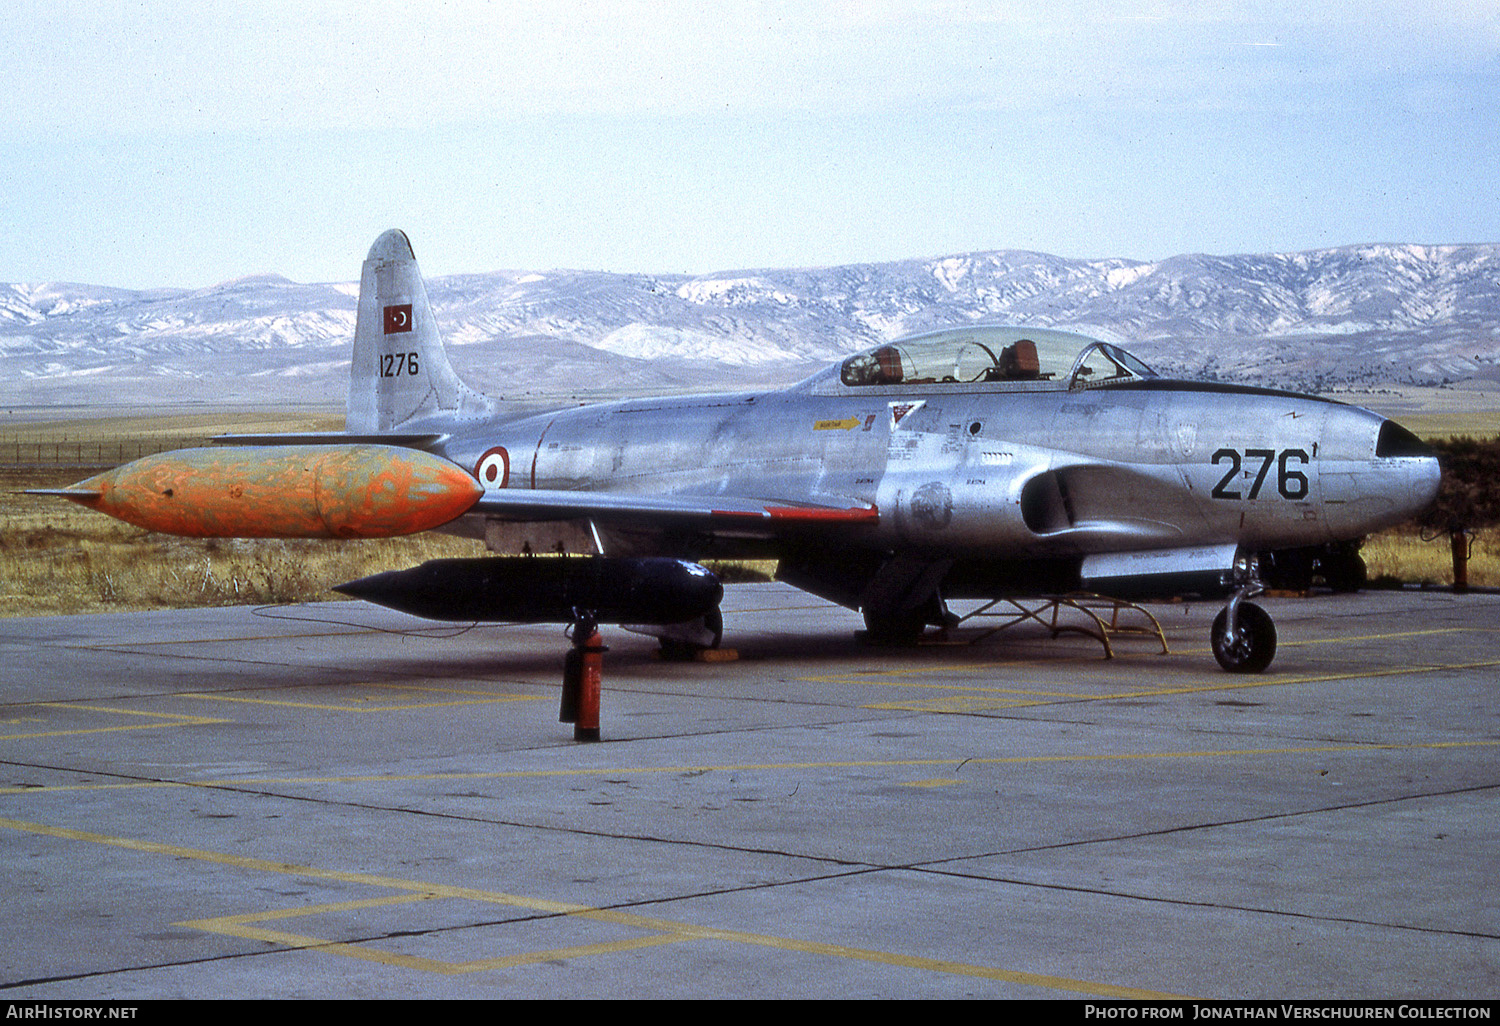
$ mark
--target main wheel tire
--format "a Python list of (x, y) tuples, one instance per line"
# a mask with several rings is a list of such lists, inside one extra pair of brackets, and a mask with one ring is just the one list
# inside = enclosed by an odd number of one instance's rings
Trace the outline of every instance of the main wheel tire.
[(698, 644), (693, 642), (659, 638), (659, 653), (663, 661), (693, 661), (701, 651), (717, 649), (721, 646), (723, 633), (723, 619), (720, 607), (715, 607), (704, 616), (704, 627), (713, 637), (707, 645)]
[(1323, 576), (1329, 587), (1336, 593), (1354, 593), (1359, 591), (1367, 584), (1368, 574), (1366, 564), (1358, 551), (1342, 551), (1336, 556), (1325, 560), (1322, 567)]
[(1262, 578), (1268, 587), (1305, 592), (1311, 587), (1314, 574), (1314, 556), (1308, 549), (1294, 549), (1262, 553), (1260, 569)]
[(1243, 602), (1238, 607), (1238, 629), (1232, 637), (1228, 629), (1228, 609), (1221, 610), (1211, 627), (1211, 641), (1214, 654), (1221, 667), (1228, 673), (1259, 673), (1267, 669), (1275, 655), (1277, 640), (1275, 628), (1270, 616), (1261, 608), (1253, 603)]
[(917, 644), (927, 625), (925, 613), (920, 609), (908, 610), (902, 612), (881, 614), (867, 608), (863, 613), (866, 626), (866, 638), (871, 644), (887, 646), (912, 646)]

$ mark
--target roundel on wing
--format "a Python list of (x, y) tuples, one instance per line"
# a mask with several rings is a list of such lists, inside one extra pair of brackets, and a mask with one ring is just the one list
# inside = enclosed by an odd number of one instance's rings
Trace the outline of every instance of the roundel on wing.
[(479, 459), (475, 468), (475, 476), (486, 490), (507, 487), (510, 471), (510, 461), (507, 449), (499, 446), (488, 449)]

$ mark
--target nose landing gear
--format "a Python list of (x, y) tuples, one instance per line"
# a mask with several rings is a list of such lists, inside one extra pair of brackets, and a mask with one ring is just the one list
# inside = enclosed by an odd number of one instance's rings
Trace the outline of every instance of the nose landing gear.
[(1236, 570), (1240, 586), (1214, 620), (1210, 633), (1213, 652), (1222, 669), (1232, 673), (1260, 673), (1268, 668), (1276, 653), (1277, 635), (1271, 617), (1260, 607), (1246, 600), (1265, 591), (1255, 561), (1251, 558)]
[(1211, 628), (1211, 641), (1214, 654), (1221, 667), (1228, 673), (1259, 673), (1267, 669), (1275, 655), (1276, 645), (1276, 632), (1270, 616), (1260, 606), (1247, 602), (1239, 606), (1234, 625), (1230, 624), (1229, 608), (1220, 611)]

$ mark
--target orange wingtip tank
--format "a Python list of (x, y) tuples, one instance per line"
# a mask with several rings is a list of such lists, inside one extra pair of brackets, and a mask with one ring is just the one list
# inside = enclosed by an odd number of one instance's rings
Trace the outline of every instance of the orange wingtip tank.
[(462, 516), (484, 491), (465, 469), (427, 452), (384, 445), (318, 445), (185, 449), (147, 456), (55, 493), (148, 530), (193, 537), (366, 538), (398, 536), (431, 529)]

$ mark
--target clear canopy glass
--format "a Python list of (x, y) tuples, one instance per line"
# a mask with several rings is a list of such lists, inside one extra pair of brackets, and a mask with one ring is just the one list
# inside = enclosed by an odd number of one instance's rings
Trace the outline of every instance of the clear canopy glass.
[(1035, 328), (979, 326), (944, 330), (891, 342), (848, 358), (840, 367), (840, 378), (845, 385), (859, 387), (1000, 383), (1020, 388), (1087, 388), (1157, 377), (1148, 366), (1118, 346), (1072, 333)]

